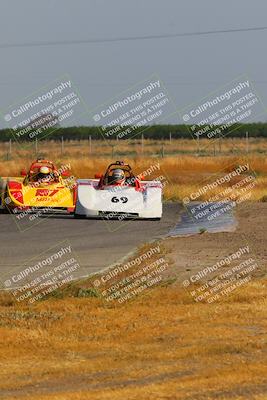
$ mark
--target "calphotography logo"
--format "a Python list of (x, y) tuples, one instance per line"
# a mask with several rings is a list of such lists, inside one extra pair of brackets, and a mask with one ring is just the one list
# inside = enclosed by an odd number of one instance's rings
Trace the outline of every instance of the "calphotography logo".
[(124, 264), (116, 266), (107, 270), (100, 276), (98, 275), (97, 279), (93, 278), (93, 286), (100, 292), (102, 297), (108, 302), (113, 301), (117, 302), (121, 304), (139, 295), (148, 289), (160, 284), (164, 279), (169, 268), (169, 264), (164, 255), (163, 250), (159, 245), (155, 245)]
[(28, 265), (12, 268), (8, 278), (5, 276), (3, 283), (4, 287), (9, 290), (18, 303), (32, 304), (42, 299), (51, 294), (55, 291), (65, 286), (79, 276), (80, 265), (74, 253), (71, 245), (65, 245), (67, 244), (54, 247), (41, 256), (40, 256)]
[(118, 95), (112, 100), (94, 110), (93, 121), (99, 125), (100, 133), (104, 139), (125, 139), (129, 140), (141, 132), (149, 128), (150, 125), (161, 122), (170, 115), (177, 112), (170, 97), (158, 76), (154, 75), (149, 79), (137, 84), (125, 92)]
[(180, 113), (183, 123), (186, 123), (187, 127), (193, 138), (197, 140), (203, 138), (214, 140), (228, 135), (239, 126), (249, 120), (258, 121), (258, 118), (265, 113), (265, 108), (250, 79), (244, 75), (227, 84), (216, 91), (210, 94), (200, 101), (181, 110)]
[(226, 168), (231, 172), (218, 171), (203, 182), (201, 182), (197, 185), (198, 189), (190, 193), (183, 199), (183, 203), (194, 223), (199, 224), (203, 227), (207, 225), (210, 229), (212, 225), (215, 229), (218, 221), (224, 221), (224, 223), (229, 224), (232, 217), (232, 212), (238, 205), (245, 204), (253, 198), (253, 196), (257, 189), (257, 177), (255, 171), (253, 171), (249, 163), (241, 164), (239, 166), (231, 165)]
[(220, 300), (224, 297), (234, 294), (235, 291), (244, 285), (248, 284), (258, 270), (259, 266), (255, 257), (251, 252), (249, 245), (245, 245), (239, 248), (234, 252), (221, 259), (214, 264), (201, 269), (182, 282), (183, 287), (187, 289), (190, 294), (196, 302), (201, 302), (212, 303)]
[(15, 141), (24, 146), (32, 141), (40, 140), (46, 138), (51, 134), (59, 129), (62, 124), (66, 126), (66, 124), (74, 123), (75, 119), (87, 112), (85, 105), (74, 84), (68, 76), (64, 76), (44, 87), (40, 89), (35, 93), (29, 96), (23, 100), (2, 110), (3, 119), (12, 136)]

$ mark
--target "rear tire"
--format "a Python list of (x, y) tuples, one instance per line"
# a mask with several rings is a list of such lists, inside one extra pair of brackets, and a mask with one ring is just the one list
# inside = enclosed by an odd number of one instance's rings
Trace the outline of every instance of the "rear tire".
[(5, 208), (0, 208), (0, 214), (9, 214), (12, 212), (7, 211), (9, 210)]

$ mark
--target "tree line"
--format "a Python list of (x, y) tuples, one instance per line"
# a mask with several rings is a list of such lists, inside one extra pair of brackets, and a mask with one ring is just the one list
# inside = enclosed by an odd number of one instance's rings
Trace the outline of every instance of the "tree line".
[[(142, 127), (135, 129), (134, 138), (141, 138), (142, 133), (145, 138), (156, 139), (169, 139), (171, 134), (172, 139), (187, 138), (193, 138), (192, 133), (190, 129), (190, 125), (152, 125), (154, 126)], [(100, 128), (96, 126), (76, 126), (72, 127), (59, 127), (55, 129), (46, 130), (43, 137), (54, 140), (61, 140), (62, 136), (66, 140), (84, 140), (90, 137), (94, 140), (100, 140), (104, 138)], [(223, 129), (223, 136), (241, 138), (246, 136), (246, 132), (248, 132), (250, 137), (267, 137), (267, 123), (251, 123), (249, 124), (244, 124)], [(6, 141), (16, 138), (16, 133), (10, 129), (2, 129), (0, 132), (0, 141)], [(126, 135), (125, 139), (130, 139)], [(115, 139), (116, 135), (111, 137)], [(201, 137), (205, 138), (206, 134)], [(38, 136), (40, 140), (42, 137)]]

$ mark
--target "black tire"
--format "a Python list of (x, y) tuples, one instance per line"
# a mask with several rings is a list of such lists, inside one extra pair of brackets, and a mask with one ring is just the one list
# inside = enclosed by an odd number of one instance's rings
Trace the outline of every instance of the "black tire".
[(82, 215), (74, 213), (74, 218), (77, 219), (84, 219), (87, 217), (84, 215)]
[(0, 207), (5, 207), (0, 209), (0, 213), (5, 214), (9, 213), (9, 211), (8, 210), (3, 202), (3, 198), (7, 197), (6, 196), (6, 186), (7, 188), (6, 182), (5, 182), (1, 180), (0, 183)]

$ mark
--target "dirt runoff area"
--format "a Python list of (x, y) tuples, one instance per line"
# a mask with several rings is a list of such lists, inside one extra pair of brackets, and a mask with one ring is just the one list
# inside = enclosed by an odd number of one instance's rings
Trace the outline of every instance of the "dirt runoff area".
[[(168, 271), (170, 277), (175, 277), (178, 282), (180, 282), (186, 286), (185, 280), (189, 280), (191, 284), (206, 281), (221, 272), (227, 270), (235, 265), (239, 265), (243, 262), (243, 267), (247, 266), (248, 271), (250, 275), (256, 278), (260, 278), (266, 276), (267, 256), (267, 248), (266, 244), (267, 232), (267, 203), (253, 202), (238, 205), (235, 210), (234, 214), (238, 224), (235, 230), (231, 232), (211, 233), (204, 232), (196, 235), (180, 237), (175, 237), (169, 238), (164, 241), (164, 246), (171, 260), (171, 270)], [(255, 268), (252, 268), (252, 263), (247, 262), (250, 259), (254, 259)], [(235, 272), (240, 272), (241, 268), (236, 267)]]

